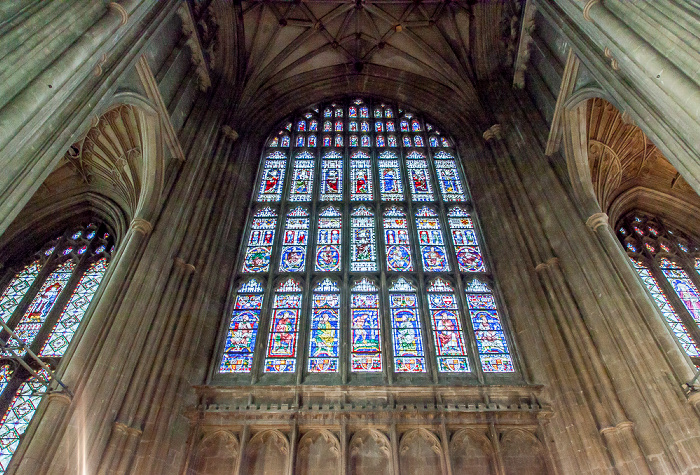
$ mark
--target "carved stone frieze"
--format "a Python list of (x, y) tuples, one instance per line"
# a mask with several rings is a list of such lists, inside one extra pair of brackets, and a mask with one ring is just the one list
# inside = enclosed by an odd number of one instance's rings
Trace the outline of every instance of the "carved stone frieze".
[(182, 33), (187, 38), (185, 44), (190, 48), (192, 63), (195, 67), (197, 77), (200, 90), (204, 92), (211, 86), (211, 80), (209, 70), (209, 66), (205, 58), (204, 49), (200, 41), (195, 21), (189, 6), (188, 2), (181, 2), (177, 12), (182, 24)]

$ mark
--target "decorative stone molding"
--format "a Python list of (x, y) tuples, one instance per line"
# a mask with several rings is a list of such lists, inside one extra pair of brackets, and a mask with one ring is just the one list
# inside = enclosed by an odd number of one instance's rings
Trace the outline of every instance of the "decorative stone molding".
[(203, 49), (198, 36), (195, 22), (191, 11), (188, 2), (181, 2), (177, 12), (182, 22), (182, 34), (187, 37), (186, 44), (189, 48), (191, 53), (192, 64), (195, 66), (198, 79), (199, 88), (202, 92), (206, 92), (211, 85), (211, 80)]
[(128, 435), (133, 436), (139, 436), (143, 433), (141, 429), (130, 426), (119, 421), (114, 421), (114, 429), (117, 431), (122, 432)]
[(565, 111), (565, 104), (574, 91), (580, 65), (580, 61), (571, 48), (569, 48), (567, 59), (565, 66), (552, 120), (550, 131), (545, 151), (545, 155), (550, 155), (556, 152), (559, 148), (562, 136), (562, 117)]
[(229, 126), (228, 125), (224, 125), (221, 129), (225, 137), (233, 141), (236, 141), (239, 137), (239, 136), (238, 132), (233, 129)]
[(590, 16), (590, 11), (591, 9), (595, 4), (600, 2), (600, 0), (589, 0), (585, 6), (584, 5), (583, 13), (584, 19), (590, 22), (593, 22), (593, 20)]
[(502, 128), (500, 124), (494, 124), (488, 129), (483, 133), (483, 138), (488, 142), (494, 140), (500, 140), (502, 137)]
[(152, 232), (153, 228), (152, 224), (144, 219), (140, 218), (134, 218), (130, 225), (130, 229), (141, 234), (146, 235), (150, 234)]
[(530, 46), (533, 40), (532, 35), (535, 28), (534, 17), (536, 12), (536, 8), (532, 0), (527, 0), (524, 9), (523, 18), (521, 26), (520, 37), (516, 59), (514, 67), (514, 71), (513, 86), (521, 90), (525, 85), (524, 75), (527, 68), (530, 56)]
[(559, 264), (559, 259), (556, 257), (552, 257), (546, 261), (537, 265), (535, 268), (536, 272), (540, 273), (546, 270)]
[(608, 225), (609, 221), (608, 214), (600, 212), (592, 215), (586, 220), (586, 225), (594, 231), (597, 231), (599, 227)]
[(196, 270), (195, 266), (193, 264), (187, 263), (181, 258), (179, 257), (175, 257), (174, 260), (175, 265), (178, 267), (185, 269), (186, 272), (190, 273), (194, 273)]
[(103, 70), (102, 67), (105, 63), (107, 59), (106, 53), (105, 55), (104, 53), (96, 65), (93, 71), (93, 76), (98, 77), (102, 74)]
[(628, 420), (624, 420), (613, 426), (603, 427), (598, 431), (603, 435), (607, 433), (612, 433), (633, 430), (635, 426), (634, 422)]
[(120, 26), (126, 25), (129, 16), (127, 11), (123, 6), (116, 2), (110, 2), (107, 7), (113, 12), (120, 16)]
[(604, 50), (605, 57), (611, 60), (611, 66), (613, 70), (617, 71), (620, 69), (618, 61), (613, 57), (611, 50), (607, 47), (605, 47)]
[(50, 392), (47, 396), (50, 402), (58, 404), (64, 406), (69, 406), (72, 401), (72, 397), (65, 391), (56, 391)]

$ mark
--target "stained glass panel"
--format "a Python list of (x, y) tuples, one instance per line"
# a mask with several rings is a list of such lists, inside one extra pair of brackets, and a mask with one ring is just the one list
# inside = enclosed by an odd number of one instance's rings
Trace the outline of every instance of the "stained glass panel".
[(277, 213), (268, 206), (257, 211), (253, 218), (248, 245), (242, 271), (245, 272), (264, 272), (268, 271), (269, 267), (277, 221)]
[(437, 278), (428, 286), (428, 301), (437, 356), (438, 370), (442, 372), (470, 372), (465, 342), (459, 315), (457, 300), (453, 290), (449, 284), (442, 279)]
[(57, 298), (68, 282), (76, 265), (71, 259), (62, 264), (49, 275), (44, 282), (20, 321), (14, 329), (15, 334), (28, 346), (31, 345), (53, 307)]
[(22, 299), (35, 280), (39, 273), (40, 267), (39, 261), (34, 261), (26, 266), (15, 275), (8, 286), (0, 297), (0, 318), (7, 322), (12, 314), (20, 303)]
[(339, 210), (333, 206), (329, 206), (319, 214), (315, 269), (322, 272), (331, 271), (340, 271), (341, 267), (341, 232), (342, 216)]
[(479, 246), (471, 217), (466, 211), (457, 207), (453, 207), (448, 213), (448, 220), (459, 268), (461, 272), (485, 272), (485, 268), (483, 258)]
[(11, 366), (7, 364), (0, 366), (0, 393), (2, 393), (10, 380), (13, 373)]
[(678, 339), (681, 345), (688, 355), (692, 357), (700, 357), (700, 352), (697, 346), (691, 337), (686, 327), (673, 308), (649, 269), (638, 261), (632, 258), (631, 260), (636, 271), (651, 294), (657, 306), (661, 312), (670, 328)]
[(310, 221), (308, 211), (301, 207), (297, 207), (289, 212), (286, 219), (279, 270), (282, 272), (303, 272), (305, 268), (309, 227)]
[(402, 272), (405, 271), (413, 271), (413, 266), (411, 248), (406, 215), (402, 209), (396, 206), (392, 206), (383, 213), (383, 223), (386, 251), (387, 270), (392, 271)]
[(306, 202), (311, 201), (313, 191), (314, 169), (314, 157), (308, 152), (303, 152), (296, 155), (293, 167), (291, 188), (289, 192), (289, 200)]
[(402, 201), (404, 197), (403, 187), (398, 157), (394, 152), (386, 151), (379, 155), (378, 165), (381, 197), (383, 201)]
[(264, 371), (268, 373), (287, 373), (296, 371), (296, 354), (299, 319), (302, 300), (302, 289), (296, 281), (289, 279), (279, 285), (274, 294), (267, 352)]
[(445, 151), (440, 151), (434, 155), (437, 177), (442, 195), (444, 201), (461, 202), (466, 201), (464, 191), (455, 160), (453, 156)]
[(406, 165), (409, 175), (409, 182), (413, 201), (430, 201), (434, 200), (432, 181), (429, 173), (427, 161), (425, 155), (417, 151), (413, 151), (407, 155)]
[(262, 308), (264, 290), (261, 284), (256, 280), (251, 279), (241, 287), (236, 297), (234, 308), (226, 339), (223, 357), (220, 367), (220, 373), (249, 373), (252, 369), (253, 357)]
[(380, 318), (379, 311), (379, 288), (365, 277), (351, 288), (351, 372), (378, 372), (382, 370)]
[(343, 168), (342, 155), (334, 151), (325, 154), (322, 161), (321, 176), (321, 195), (320, 199), (323, 201), (338, 201), (342, 200), (342, 182)]
[(278, 150), (269, 154), (266, 158), (259, 189), (258, 198), (258, 202), (264, 202), (279, 201), (282, 193), (286, 166), (286, 155)]
[(396, 372), (425, 372), (425, 362), (421, 324), (415, 287), (403, 278), (399, 278), (389, 290), (389, 295), (394, 356), (394, 368)]
[(374, 217), (373, 213), (365, 206), (359, 206), (352, 211), (351, 218), (351, 271), (356, 272), (377, 272), (376, 247)]
[(102, 258), (90, 266), (80, 279), (71, 297), (41, 350), (38, 356), (49, 357), (59, 357), (63, 356), (87, 310), (94, 295), (107, 269), (107, 260)]
[(340, 296), (338, 285), (329, 279), (324, 279), (315, 287), (312, 297), (312, 310), (310, 332), (308, 370), (313, 373), (322, 373), (337, 372), (339, 367)]
[(391, 147), (397, 147), (397, 140), (395, 136), (393, 135), (389, 135), (388, 138), (388, 146)]
[(428, 207), (422, 207), (416, 213), (416, 222), (418, 233), (423, 267), (426, 272), (449, 272), (450, 268), (446, 252), (445, 244), (438, 216), (434, 210)]
[(356, 201), (367, 201), (373, 199), (373, 185), (370, 155), (363, 151), (357, 151), (352, 154), (350, 163), (351, 181), (351, 200)]
[(675, 263), (667, 259), (661, 259), (660, 266), (664, 275), (696, 323), (700, 324), (700, 295), (696, 286), (690, 279), (685, 270), (681, 268)]
[(477, 349), (479, 354), (482, 370), (487, 373), (495, 373), (514, 372), (513, 361), (509, 351), (500, 317), (491, 291), (487, 285), (475, 278), (467, 285), (466, 296), (470, 315), (477, 342)]

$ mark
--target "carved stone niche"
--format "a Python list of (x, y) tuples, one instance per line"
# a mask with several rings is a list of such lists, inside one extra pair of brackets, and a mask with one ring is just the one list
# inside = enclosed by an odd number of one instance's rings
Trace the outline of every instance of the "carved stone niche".
[(445, 474), (443, 452), (438, 438), (431, 432), (423, 428), (411, 430), (405, 433), (401, 439), (399, 450), (399, 458), (400, 470), (402, 475), (441, 475)]
[(236, 466), (239, 450), (239, 443), (237, 437), (229, 431), (222, 430), (218, 430), (204, 435), (197, 446), (195, 457), (187, 475), (225, 475), (230, 474), (231, 468)]
[(258, 475), (281, 474), (286, 472), (286, 468), (288, 464), (289, 452), (289, 444), (286, 436), (278, 430), (264, 430), (254, 435), (248, 443), (246, 447), (245, 456), (241, 469), (241, 473), (253, 475)]
[(356, 433), (352, 438), (349, 447), (349, 463), (350, 473), (357, 475), (375, 475), (393, 472), (393, 465), (391, 453), (391, 447), (388, 438), (384, 434), (377, 430), (371, 429), (364, 429)]
[(486, 430), (472, 429), (459, 429), (453, 434), (449, 445), (450, 449), (453, 473), (468, 473), (471, 475), (489, 475), (496, 472), (495, 453), (492, 443), (486, 434)]
[(340, 444), (336, 436), (327, 430), (320, 429), (318, 430), (312, 430), (303, 435), (298, 444), (297, 451), (295, 475), (337, 475), (341, 473), (341, 461)]

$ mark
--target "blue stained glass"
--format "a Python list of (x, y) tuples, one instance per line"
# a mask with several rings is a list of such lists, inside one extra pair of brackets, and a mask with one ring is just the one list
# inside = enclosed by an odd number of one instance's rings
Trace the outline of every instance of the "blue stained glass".
[(358, 132), (359, 130), (358, 123), (355, 121), (351, 121), (349, 124), (349, 131), (352, 132)]
[(416, 213), (416, 222), (420, 244), (423, 267), (426, 272), (448, 272), (450, 269), (449, 263), (447, 259), (445, 247), (439, 219), (436, 212), (430, 208), (426, 207), (422, 207)]
[(356, 201), (367, 201), (373, 199), (373, 183), (371, 169), (370, 155), (363, 151), (357, 151), (352, 154), (350, 158), (351, 188), (351, 200)]
[(348, 113), (348, 117), (351, 118), (356, 118), (357, 116), (357, 109), (355, 106), (351, 106), (349, 109)]
[(431, 148), (432, 147), (438, 147), (439, 145), (438, 138), (435, 136), (430, 136), (429, 140)]
[(434, 155), (436, 171), (438, 177), (438, 181), (444, 201), (461, 202), (466, 200), (462, 184), (454, 157), (446, 151), (440, 151)]
[(322, 161), (321, 174), (321, 194), (320, 199), (323, 201), (338, 201), (342, 200), (342, 182), (343, 168), (342, 155), (336, 151), (325, 153)]
[(330, 121), (324, 121), (324, 125), (323, 130), (325, 132), (332, 132), (333, 130), (332, 122)]
[(0, 393), (2, 393), (10, 380), (13, 373), (11, 366), (8, 364), (0, 366)]
[(14, 276), (11, 282), (0, 297), (0, 318), (7, 322), (38, 275), (40, 269), (40, 265), (39, 261), (34, 261), (26, 266)]
[(377, 118), (382, 118), (382, 109), (378, 107), (377, 106), (374, 110), (374, 117)]
[(256, 280), (251, 280), (242, 286), (237, 294), (225, 344), (223, 356), (219, 370), (223, 373), (249, 373), (252, 368), (253, 358), (263, 300), (264, 287)]
[(298, 147), (302, 147), (304, 146), (305, 138), (303, 135), (299, 135), (297, 136), (296, 145)]
[(404, 197), (403, 187), (398, 158), (396, 154), (390, 151), (387, 151), (380, 154), (378, 163), (381, 197), (383, 201), (402, 201)]
[(510, 354), (500, 318), (490, 289), (481, 281), (475, 279), (466, 287), (466, 296), (470, 315), (477, 342), (477, 348), (483, 372), (514, 372), (513, 361)]
[(393, 121), (387, 121), (386, 124), (386, 131), (389, 132), (395, 132), (395, 126)]
[(411, 122), (411, 127), (413, 132), (417, 132), (421, 131), (421, 127), (419, 121), (415, 119), (414, 118)]
[(318, 124), (317, 120), (314, 119), (309, 122), (309, 131), (314, 132), (316, 132), (318, 129)]
[(332, 115), (332, 110), (330, 108), (326, 108), (324, 111), (324, 117), (331, 117)]
[(406, 135), (404, 135), (403, 138), (403, 145), (406, 147), (411, 147), (412, 145), (410, 136)]
[(305, 132), (306, 130), (306, 121), (304, 120), (299, 120), (297, 126), (297, 131), (301, 132)]
[(343, 145), (343, 136), (341, 135), (336, 135), (335, 138), (334, 143), (336, 147), (342, 147)]
[(664, 275), (696, 323), (700, 324), (700, 295), (696, 286), (690, 279), (685, 270), (673, 262), (667, 259), (660, 260), (660, 266)]
[(317, 145), (317, 140), (315, 135), (309, 135), (308, 140), (308, 146), (311, 147), (316, 147)]
[(343, 117), (343, 109), (341, 108), (336, 108), (335, 111), (335, 117)]
[(264, 368), (265, 373), (286, 372), (294, 372), (296, 368), (296, 351), (300, 312), (302, 301), (301, 286), (295, 281), (290, 279), (280, 284), (274, 294), (267, 351)]
[(335, 131), (338, 132), (342, 132), (343, 130), (343, 122), (341, 121), (336, 121), (335, 124)]
[(415, 136), (414, 137), (414, 143), (415, 147), (423, 147), (424, 145), (423, 139), (421, 136), (417, 135)]
[(443, 147), (447, 148), (450, 147), (450, 144), (447, 138), (443, 137), (441, 137), (441, 142)]
[(292, 179), (291, 188), (289, 192), (289, 201), (311, 201), (313, 189), (314, 171), (314, 158), (309, 152), (303, 152), (296, 155), (292, 175)]
[(412, 197), (413, 201), (430, 201), (434, 200), (433, 187), (425, 155), (417, 151), (413, 151), (407, 155), (406, 166), (409, 173), (409, 182), (411, 189)]
[(458, 207), (454, 207), (448, 211), (448, 220), (455, 252), (459, 266), (460, 272), (484, 272), (486, 271), (482, 255), (479, 246), (471, 217), (466, 211)]
[(389, 135), (388, 138), (388, 146), (391, 147), (396, 147), (398, 146), (396, 137), (393, 135)]
[(393, 118), (393, 112), (390, 108), (386, 108), (384, 114), (386, 118)]
[(315, 270), (323, 272), (336, 271), (340, 271), (341, 267), (341, 225), (342, 223), (340, 210), (330, 205), (319, 214), (318, 223), (318, 227)]
[(351, 135), (349, 138), (349, 143), (350, 147), (358, 147), (359, 144), (358, 137), (357, 135)]
[(251, 227), (250, 236), (242, 270), (244, 272), (265, 272), (269, 270), (270, 258), (274, 241), (275, 230), (277, 221), (277, 212), (268, 207), (259, 210), (255, 213)]
[(380, 121), (376, 121), (375, 124), (375, 132), (379, 133), (383, 132), (383, 123)]
[(366, 106), (362, 106), (360, 109), (360, 117), (363, 118), (368, 118), (369, 116), (369, 111), (367, 107)]
[(362, 135), (361, 138), (361, 146), (364, 147), (370, 147), (371, 145), (370, 137), (367, 135)]
[(360, 125), (361, 125), (361, 131), (364, 132), (369, 132), (370, 130), (369, 122), (367, 121), (362, 121)]
[(438, 369), (442, 372), (466, 372), (470, 370), (462, 328), (460, 320), (457, 301), (450, 285), (442, 279), (437, 278), (428, 286), (428, 300), (432, 326), (437, 355)]
[(290, 145), (290, 137), (287, 135), (283, 135), (281, 141), (281, 147), (289, 147)]
[(278, 147), (279, 145), (279, 138), (277, 137), (275, 137), (270, 141), (269, 146), (270, 147)]
[(374, 221), (374, 215), (369, 209), (364, 206), (359, 206), (351, 213), (351, 270), (354, 272), (373, 272), (377, 271), (375, 234)]
[(400, 277), (389, 290), (390, 309), (394, 355), (394, 368), (396, 372), (425, 372), (425, 361), (420, 318), (417, 306), (417, 299), (415, 288), (404, 279)]
[(377, 147), (385, 147), (385, 139), (383, 135), (377, 135), (376, 137), (376, 141)]
[(338, 371), (340, 314), (340, 296), (337, 284), (329, 279), (325, 279), (315, 287), (312, 299), (312, 310), (310, 331), (308, 371), (325, 373)]
[(400, 272), (413, 270), (413, 266), (411, 254), (411, 248), (406, 216), (404, 212), (401, 208), (395, 206), (386, 210), (383, 215), (383, 222), (386, 251), (387, 269), (390, 271), (396, 271)]
[(282, 193), (287, 162), (285, 154), (279, 151), (271, 152), (266, 158), (258, 193), (258, 202), (270, 202), (279, 201)]
[(279, 269), (282, 272), (303, 272), (305, 268), (309, 227), (310, 221), (308, 212), (305, 209), (298, 207), (288, 213), (283, 238), (281, 257)]
[(380, 325), (379, 320), (379, 302), (378, 287), (372, 282), (365, 278), (355, 284), (351, 290), (351, 336), (352, 340), (351, 351), (351, 371), (358, 372), (377, 372), (382, 370)]
[(400, 131), (403, 132), (408, 132), (409, 130), (408, 120), (402, 119), (400, 122)]
[(330, 136), (327, 135), (323, 137), (323, 146), (325, 147), (329, 147), (332, 145)]

